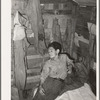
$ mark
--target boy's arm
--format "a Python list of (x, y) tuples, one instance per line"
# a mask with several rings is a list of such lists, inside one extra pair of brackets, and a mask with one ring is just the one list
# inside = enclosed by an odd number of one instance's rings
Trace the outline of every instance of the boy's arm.
[(41, 79), (40, 77), (41, 81), (41, 83), (42, 85), (47, 77), (48, 77), (49, 73), (49, 65), (47, 61), (43, 67), (43, 69), (41, 75)]

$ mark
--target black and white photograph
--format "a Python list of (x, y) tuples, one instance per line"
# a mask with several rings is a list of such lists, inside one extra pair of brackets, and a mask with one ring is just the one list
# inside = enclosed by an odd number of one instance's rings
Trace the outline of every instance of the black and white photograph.
[(97, 47), (98, 49), (97, 42), (98, 35), (97, 28), (97, 0), (11, 0), (11, 12), (10, 16), (11, 20), (10, 29), (10, 54), (11, 52), (10, 59), (11, 59), (10, 64), (11, 64), (10, 69), (10, 100), (97, 100), (98, 95), (97, 90), (97, 75), (98, 71), (97, 70), (98, 66), (97, 53)]

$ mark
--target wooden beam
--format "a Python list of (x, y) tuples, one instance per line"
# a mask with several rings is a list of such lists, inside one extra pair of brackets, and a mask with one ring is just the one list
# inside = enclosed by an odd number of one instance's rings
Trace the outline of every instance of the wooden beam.
[(27, 74), (33, 73), (37, 73), (41, 72), (41, 68), (37, 68), (39, 69), (29, 69), (27, 70)]
[[(58, 13), (63, 15), (72, 14), (72, 10), (58, 10)], [(44, 9), (43, 14), (47, 14), (45, 13), (50, 14), (55, 14), (54, 10), (45, 10)]]
[(27, 77), (27, 85), (29, 83), (33, 83), (41, 81), (40, 80), (40, 75), (36, 75), (38, 76)]
[(43, 2), (43, 4), (48, 3), (65, 3), (69, 1), (73, 1), (71, 0), (40, 0), (41, 5)]
[(33, 55), (27, 56), (27, 59), (35, 59), (48, 57), (50, 56), (47, 54), (43, 55), (45, 56), (37, 55)]
[(74, 0), (81, 6), (96, 6), (96, 0)]
[(83, 2), (78, 4), (80, 5), (79, 6), (81, 7), (84, 6), (82, 7), (89, 6), (93, 7), (91, 6), (96, 7), (96, 3), (85, 3)]

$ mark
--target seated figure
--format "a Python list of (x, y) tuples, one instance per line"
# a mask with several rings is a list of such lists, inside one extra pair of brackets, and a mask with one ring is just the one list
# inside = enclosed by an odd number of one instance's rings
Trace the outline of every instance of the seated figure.
[(71, 61), (68, 56), (65, 54), (61, 54), (61, 52), (62, 48), (60, 43), (56, 42), (53, 42), (49, 44), (48, 47), (48, 51), (50, 59), (47, 61), (45, 63), (43, 67), (43, 69), (41, 75), (41, 80), (40, 85), (34, 98), (32, 99), (35, 100), (54, 100), (60, 93), (63, 89), (65, 84), (64, 81), (67, 76), (67, 70), (66, 63), (72, 63), (72, 59)]

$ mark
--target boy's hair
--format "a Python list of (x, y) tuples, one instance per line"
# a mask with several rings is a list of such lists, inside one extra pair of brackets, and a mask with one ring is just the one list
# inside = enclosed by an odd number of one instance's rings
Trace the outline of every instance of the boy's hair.
[(47, 48), (52, 47), (56, 50), (59, 49), (59, 55), (61, 52), (62, 48), (61, 44), (55, 41), (51, 43), (47, 46), (49, 47)]

